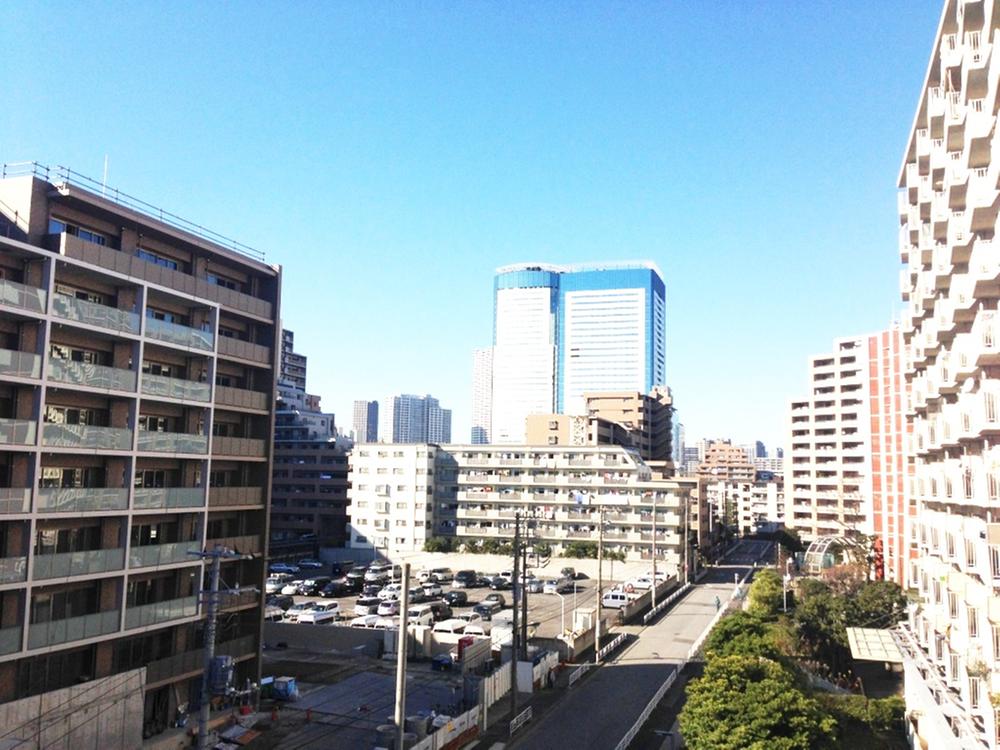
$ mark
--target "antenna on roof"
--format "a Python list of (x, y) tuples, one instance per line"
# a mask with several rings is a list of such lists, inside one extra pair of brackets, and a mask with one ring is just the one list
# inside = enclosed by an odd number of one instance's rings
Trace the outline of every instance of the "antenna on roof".
[(107, 153), (104, 158), (104, 164), (103, 177), (101, 187), (101, 194), (103, 198), (105, 195), (108, 173), (109, 158)]

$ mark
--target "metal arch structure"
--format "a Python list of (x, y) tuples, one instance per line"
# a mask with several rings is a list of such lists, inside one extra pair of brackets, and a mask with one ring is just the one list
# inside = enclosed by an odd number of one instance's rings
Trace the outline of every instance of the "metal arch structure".
[(803, 572), (812, 575), (817, 575), (835, 566), (847, 563), (856, 563), (867, 564), (867, 547), (863, 542), (840, 535), (831, 535), (821, 537), (811, 542), (804, 553), (803, 562)]

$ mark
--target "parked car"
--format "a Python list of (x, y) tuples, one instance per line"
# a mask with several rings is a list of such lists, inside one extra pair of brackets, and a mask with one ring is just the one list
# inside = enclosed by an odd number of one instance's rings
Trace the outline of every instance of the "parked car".
[(484, 574), (480, 574), (477, 579), (476, 587), (481, 588), (487, 588), (491, 585), (493, 578), (490, 576)]
[(560, 575), (571, 580), (576, 580), (577, 574), (574, 567), (565, 567), (560, 571)]
[(468, 602), (468, 595), (466, 591), (462, 590), (450, 590), (452, 591), (445, 592), (443, 596), (445, 602), (454, 607), (457, 606), (465, 606)]
[(340, 611), (340, 606), (338, 602), (327, 602), (317, 604), (313, 609), (300, 614), (298, 620), (299, 624), (330, 624), (339, 619)]
[(427, 596), (442, 596), (442, 588), (440, 583), (432, 580), (430, 580), (422, 584), (422, 588)]
[(495, 613), (500, 611), (502, 607), (501, 603), (494, 600), (484, 600), (473, 607), (473, 612), (481, 616), (483, 620), (490, 620)]
[(493, 578), (490, 584), (490, 588), (495, 591), (500, 590), (510, 590), (512, 587), (510, 579), (498, 575), (497, 577)]
[(277, 594), (266, 597), (266, 604), (280, 607), (284, 611), (285, 611), (295, 604), (293, 597), (279, 594)]
[(506, 606), (506, 598), (502, 594), (496, 593), (490, 593), (484, 597), (483, 601), (488, 602), (496, 602), (501, 608)]
[(548, 579), (530, 578), (526, 584), (528, 593), (542, 593), (544, 588), (545, 582), (553, 579)]
[(286, 563), (271, 563), (268, 569), (270, 573), (285, 573), (294, 575), (300, 572), (299, 568), (297, 566)]
[(295, 604), (285, 612), (285, 617), (288, 622), (297, 622), (299, 617), (303, 614), (308, 612), (318, 604), (314, 601), (309, 601)]
[(279, 573), (270, 575), (266, 580), (265, 587), (265, 594), (271, 594), (280, 593), (281, 590), (287, 582), (293, 579), (293, 575), (289, 573)]
[(321, 570), (326, 566), (321, 561), (313, 559), (303, 559), (296, 563), (300, 569)]
[(366, 597), (371, 596), (377, 596), (380, 591), (384, 588), (384, 584), (375, 582), (377, 583), (365, 583), (361, 590), (361, 594)]
[(370, 582), (389, 581), (391, 572), (391, 566), (375, 565), (371, 565), (364, 574), (364, 580)]
[(433, 625), (434, 621), (434, 613), (429, 605), (418, 605), (408, 608), (407, 614), (407, 620), (409, 624), (427, 626)]
[(302, 582), (299, 588), (299, 594), (305, 596), (313, 596), (318, 595), (321, 589), (331, 582), (331, 578), (324, 576), (308, 578)]
[(373, 614), (377, 614), (377, 610), (382, 601), (376, 597), (363, 597), (356, 600), (354, 608), (354, 614), (358, 616)]
[(463, 634), (469, 636), (489, 637), (490, 633), (490, 626), (488, 622), (484, 622), (476, 625), (470, 625), (466, 627)]
[(453, 574), (450, 568), (446, 567), (437, 568), (431, 569), (430, 574), (431, 580), (441, 583), (450, 583), (453, 579)]
[(438, 633), (459, 634), (463, 634), (466, 624), (465, 620), (458, 619), (448, 619), (436, 623), (433, 628), (433, 632)]
[(344, 579), (338, 579), (328, 582), (319, 592), (319, 596), (326, 598), (335, 598), (345, 596), (350, 593), (348, 585)]
[(353, 561), (347, 560), (343, 561), (335, 562), (331, 564), (331, 576), (335, 578), (345, 577), (353, 567)]
[(408, 591), (409, 601), (410, 604), (416, 604), (424, 602), (429, 598), (422, 587), (414, 586)]
[(280, 593), (284, 595), (298, 595), (300, 586), (304, 583), (304, 579), (295, 579), (287, 582), (281, 589)]
[(394, 616), (399, 614), (400, 608), (400, 604), (398, 600), (382, 600), (377, 609), (376, 613), (381, 616)]
[(384, 586), (377, 594), (378, 598), (384, 601), (390, 600), (394, 601), (400, 598), (402, 590), (402, 584), (396, 583), (391, 583)]
[(509, 582), (513, 580), (513, 570), (504, 570), (499, 573), (498, 576), (505, 579)]
[(603, 594), (601, 601), (603, 607), (622, 609), (634, 600), (636, 597), (627, 593), (623, 590), (619, 589), (614, 589)]
[(456, 619), (460, 619), (465, 621), (467, 625), (480, 625), (486, 622), (481, 614), (473, 610), (469, 612), (461, 613), (455, 616)]
[(373, 627), (375, 623), (381, 618), (376, 614), (369, 614), (356, 617), (350, 621), (349, 625), (352, 627)]
[(380, 629), (385, 630), (398, 628), (398, 618), (394, 617), (379, 617), (372, 627), (375, 629)]
[(349, 584), (356, 585), (359, 591), (368, 570), (363, 566), (355, 566), (348, 571), (345, 576)]
[(429, 605), (434, 615), (435, 622), (446, 620), (451, 618), (453, 613), (451, 607), (444, 602), (440, 601), (430, 602)]
[(264, 619), (267, 621), (280, 621), (284, 619), (284, 611), (281, 607), (271, 604), (266, 604), (264, 612)]
[(472, 588), (478, 586), (479, 577), (474, 570), (460, 570), (455, 574), (451, 585), (455, 588)]
[(668, 575), (662, 568), (657, 570), (654, 576), (652, 569), (648, 570), (644, 575), (652, 578), (654, 577), (658, 583), (662, 583), (670, 577)]
[(630, 585), (635, 590), (640, 590), (644, 591), (650, 589), (654, 583), (654, 579), (650, 576), (638, 576), (625, 583), (626, 590)]

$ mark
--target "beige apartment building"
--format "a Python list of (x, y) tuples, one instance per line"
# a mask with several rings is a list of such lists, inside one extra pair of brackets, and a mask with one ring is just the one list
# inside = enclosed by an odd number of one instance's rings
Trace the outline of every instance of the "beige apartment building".
[[(190, 552), (220, 546), (255, 557), (222, 563), (223, 589), (262, 587), (266, 549), (281, 269), (265, 264), (253, 251), (82, 177), (65, 169), (57, 175), (35, 165), (5, 169), (0, 185), (0, 541), (0, 704), (93, 680), (100, 694), (110, 689), (116, 675), (143, 668), (144, 709), (129, 716), (147, 736), (162, 731), (200, 687), (202, 664), (204, 563)], [(227, 596), (218, 622), (217, 653), (234, 656), (236, 684), (258, 678), (262, 604), (258, 592)], [(99, 719), (105, 705), (95, 700), (82, 722)], [(22, 730), (7, 726), (10, 737)]]
[(994, 54), (1000, 21), (996, 4), (958, 0), (945, 3), (899, 177), (901, 288), (906, 305), (903, 325), (911, 356), (907, 374), (913, 392), (909, 401), (914, 467), (910, 490), (917, 507), (913, 540), (920, 549), (910, 572), (921, 597), (903, 634), (909, 657), (905, 666), (907, 711), (914, 740), (935, 748), (1000, 747), (1000, 447), (1000, 333), (997, 308), (1000, 300), (1000, 260), (996, 236), (1000, 135), (996, 134), (1000, 62)]
[(732, 445), (729, 441), (710, 441), (706, 446), (703, 457), (698, 465), (697, 476), (704, 482), (754, 481), (755, 475), (755, 468), (743, 448)]

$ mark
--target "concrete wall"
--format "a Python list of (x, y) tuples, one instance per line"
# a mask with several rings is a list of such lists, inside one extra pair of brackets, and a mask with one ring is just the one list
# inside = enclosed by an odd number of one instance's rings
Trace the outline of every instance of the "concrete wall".
[(349, 654), (362, 654), (376, 658), (382, 655), (385, 631), (373, 629), (331, 625), (302, 625), (291, 623), (264, 622), (263, 640), (272, 647), (281, 642), (286, 643), (288, 647), (318, 652)]
[(7, 739), (16, 738), (24, 741), (14, 746), (20, 750), (129, 750), (142, 746), (145, 672), (142, 668), (36, 696), (0, 705), (0, 726)]

